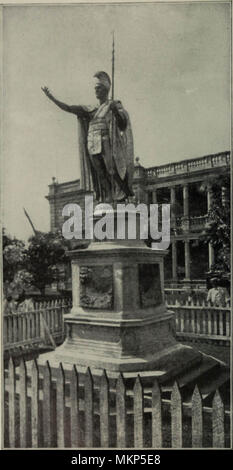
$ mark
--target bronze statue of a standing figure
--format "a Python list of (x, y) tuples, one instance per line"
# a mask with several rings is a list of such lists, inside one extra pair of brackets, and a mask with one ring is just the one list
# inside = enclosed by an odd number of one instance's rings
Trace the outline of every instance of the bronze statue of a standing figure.
[(111, 85), (111, 80), (106, 72), (101, 71), (94, 74), (95, 82), (95, 93), (99, 102), (99, 106), (93, 107), (86, 106), (68, 105), (56, 99), (52, 94), (47, 87), (42, 88), (47, 97), (63, 110), (75, 114), (78, 118), (81, 183), (81, 189), (94, 190), (97, 202), (119, 202), (128, 199), (128, 197), (133, 196), (132, 185), (132, 181), (134, 168), (133, 139), (131, 126), (128, 114), (122, 105), (120, 101), (113, 100), (109, 100), (108, 96)]

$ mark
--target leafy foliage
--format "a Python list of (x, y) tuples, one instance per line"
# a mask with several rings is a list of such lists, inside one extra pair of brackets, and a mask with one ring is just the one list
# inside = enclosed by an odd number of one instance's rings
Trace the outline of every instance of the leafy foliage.
[(36, 234), (29, 238), (29, 243), (27, 249), (24, 242), (10, 236), (6, 234), (4, 229), (3, 234), (3, 261), (4, 283), (4, 290), (9, 294), (16, 290), (20, 291), (23, 289), (27, 290), (29, 287), (34, 286), (41, 290), (44, 294), (45, 286), (59, 279), (61, 264), (67, 261), (66, 252), (70, 247), (69, 242), (63, 238), (60, 231), (44, 233), (37, 231)]
[(4, 282), (12, 282), (17, 271), (25, 267), (26, 259), (26, 248), (24, 242), (21, 241), (15, 238), (13, 238), (6, 234), (5, 230), (3, 228), (3, 274)]
[(211, 269), (211, 270), (216, 271), (230, 272), (230, 257), (231, 245), (230, 222), (230, 178), (229, 174), (222, 174), (212, 182), (212, 206), (208, 214), (208, 223), (204, 231), (202, 238), (206, 243), (211, 242), (215, 251), (215, 262)]
[(3, 228), (3, 239), (2, 237), (3, 245), (3, 283), (4, 291), (7, 296), (11, 294), (16, 291), (19, 293), (26, 289), (32, 285), (32, 278), (31, 274), (27, 271), (26, 267), (27, 261), (27, 252), (26, 247), (23, 241), (13, 238), (7, 234)]
[(63, 238), (60, 230), (55, 232), (50, 232), (46, 233), (38, 232), (29, 239), (29, 245), (27, 251), (27, 270), (32, 276), (34, 285), (44, 292), (45, 286), (58, 279), (59, 275), (59, 265), (63, 263), (67, 260), (66, 253), (69, 248), (69, 242)]

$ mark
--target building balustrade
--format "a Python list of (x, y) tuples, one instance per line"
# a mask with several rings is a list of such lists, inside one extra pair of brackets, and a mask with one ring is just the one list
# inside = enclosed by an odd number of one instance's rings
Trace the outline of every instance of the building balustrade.
[(226, 166), (230, 165), (230, 152), (223, 152), (223, 153), (205, 156), (204, 157), (187, 160), (181, 161), (182, 162), (171, 163), (164, 165), (149, 168), (145, 170), (148, 178), (157, 177), (159, 178), (179, 174), (183, 174), (188, 172), (191, 173), (196, 171), (200, 171), (204, 169)]
[(175, 218), (172, 225), (173, 229), (175, 227), (181, 230), (187, 229), (188, 227), (189, 231), (192, 231), (203, 230), (205, 227), (208, 220), (208, 215), (204, 215), (204, 216), (193, 216), (188, 217), (180, 216)]

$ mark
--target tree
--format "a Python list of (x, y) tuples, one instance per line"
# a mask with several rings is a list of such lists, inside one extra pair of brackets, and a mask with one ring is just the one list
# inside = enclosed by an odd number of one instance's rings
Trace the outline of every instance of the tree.
[(4, 281), (9, 283), (13, 281), (14, 277), (18, 270), (25, 268), (26, 258), (26, 248), (24, 242), (16, 238), (12, 238), (11, 236), (6, 234), (5, 229), (3, 229), (3, 276)]
[(28, 289), (32, 284), (32, 277), (30, 273), (26, 270), (27, 258), (27, 251), (24, 242), (16, 238), (12, 238), (10, 235), (6, 234), (5, 229), (3, 229), (3, 273), (4, 291), (7, 295), (11, 294), (14, 290), (20, 291)]
[(64, 239), (60, 231), (50, 232), (46, 233), (38, 232), (36, 234), (29, 238), (29, 245), (27, 251), (27, 271), (32, 274), (34, 285), (44, 294), (46, 285), (51, 284), (53, 281), (58, 280), (59, 273), (58, 271), (59, 265), (67, 261), (66, 253), (69, 248), (69, 242)]
[(211, 208), (208, 214), (208, 222), (201, 238), (207, 243), (211, 243), (214, 248), (215, 254), (215, 263), (211, 266), (211, 270), (225, 272), (229, 273), (231, 268), (230, 265), (231, 240), (230, 233), (230, 177), (228, 173), (224, 173), (212, 181), (212, 203)]

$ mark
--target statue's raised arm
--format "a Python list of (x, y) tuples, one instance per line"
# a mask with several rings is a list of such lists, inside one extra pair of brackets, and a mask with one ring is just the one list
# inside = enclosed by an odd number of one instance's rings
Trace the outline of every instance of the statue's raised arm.
[(69, 105), (60, 101), (53, 96), (53, 95), (47, 86), (43, 86), (45, 87), (41, 87), (41, 88), (45, 95), (61, 109), (67, 112), (72, 113), (78, 116), (79, 117), (85, 117), (86, 112), (84, 108), (82, 106), (74, 105)]

